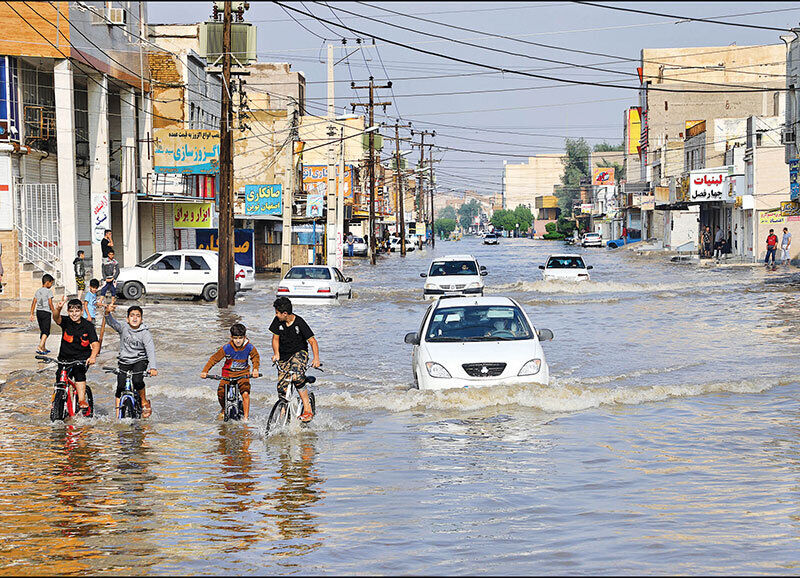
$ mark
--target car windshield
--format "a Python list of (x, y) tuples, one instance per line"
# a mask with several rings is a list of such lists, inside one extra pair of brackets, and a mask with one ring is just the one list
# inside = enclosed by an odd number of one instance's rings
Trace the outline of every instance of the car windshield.
[(431, 342), (497, 341), (508, 340), (523, 340), (532, 338), (532, 332), (524, 316), (519, 308), (514, 306), (485, 306), (442, 307), (436, 310), (433, 314), (426, 333), (426, 341)]
[(546, 267), (552, 269), (565, 269), (586, 268), (581, 257), (573, 257), (552, 257), (549, 259)]
[(146, 268), (147, 267), (156, 260), (162, 256), (162, 254), (160, 253), (155, 253), (147, 258), (136, 265), (138, 267)]
[(354, 237), (353, 239), (354, 243), (360, 243), (358, 244), (364, 243), (364, 239), (360, 237)]
[(285, 278), (288, 279), (303, 279), (326, 280), (332, 279), (330, 272), (327, 268), (313, 267), (293, 267), (287, 274)]
[(597, 233), (587, 233), (585, 236), (588, 238), (594, 238), (599, 237), (599, 234)]
[(429, 276), (431, 277), (457, 275), (478, 275), (477, 265), (476, 265), (475, 261), (461, 260), (455, 261), (434, 261), (431, 266)]

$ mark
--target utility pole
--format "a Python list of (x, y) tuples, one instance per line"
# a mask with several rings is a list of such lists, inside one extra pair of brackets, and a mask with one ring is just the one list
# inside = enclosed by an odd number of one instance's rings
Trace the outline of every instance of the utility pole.
[(220, 204), (219, 227), (218, 291), (217, 302), (219, 308), (226, 308), (235, 304), (234, 259), (234, 236), (233, 213), (233, 165), (231, 121), (232, 117), (231, 94), (231, 40), (232, 6), (231, 0), (226, 0), (224, 4), (223, 31), (223, 55), (221, 104), (220, 157)]
[[(401, 256), (406, 257), (406, 241), (404, 212), (405, 204), (405, 194), (403, 190), (403, 176), (401, 170), (400, 140), (399, 133), (400, 124), (397, 121), (394, 126), (396, 147), (395, 156), (395, 172), (394, 174), (396, 199), (395, 197), (396, 218), (399, 228), (401, 251)], [(410, 127), (411, 123), (406, 126)]]
[[(420, 150), (420, 156), (417, 175), (417, 196), (416, 203), (417, 211), (416, 220), (417, 224), (426, 222), (425, 213), (426, 202), (422, 184), (423, 179), (422, 170), (425, 161), (424, 156), (424, 146), (433, 146), (424, 144), (425, 136), (435, 137), (436, 131), (416, 131), (420, 136), (421, 140), (419, 144), (412, 143), (412, 146), (419, 146)], [(411, 134), (412, 138), (416, 133), (412, 129)], [(416, 234), (419, 235), (418, 226)]]
[[(336, 265), (341, 271), (343, 268), (343, 241), (344, 219), (344, 204), (345, 166), (344, 128), (344, 126), (340, 127), (340, 148), (339, 161), (336, 186), (337, 195), (336, 204), (336, 229), (337, 233), (336, 244)], [(351, 187), (352, 185), (352, 174), (351, 176)]]
[(430, 202), (430, 211), (431, 241), (431, 249), (435, 248), (434, 207), (434, 187), (433, 158), (433, 150), (431, 146), (429, 150), (429, 167), (430, 175), (429, 180)]
[(327, 149), (326, 218), (326, 265), (335, 265), (337, 246), (336, 221), (336, 181), (334, 161), (334, 141), (335, 129), (333, 121), (335, 115), (334, 92), (334, 48), (332, 44), (328, 44), (327, 49), (327, 114), (329, 121), (327, 134), (330, 140)]
[[(370, 130), (368, 134), (369, 148), (369, 203), (369, 243), (370, 261), (372, 265), (376, 264), (375, 220), (375, 168), (374, 145), (374, 131)], [(381, 86), (375, 86), (373, 76), (369, 76), (369, 86), (355, 86), (355, 83), (351, 83), (351, 88), (356, 89), (369, 89), (369, 102), (365, 104), (363, 103), (350, 103), (354, 111), (357, 106), (368, 107), (369, 121), (368, 130), (374, 126), (374, 106), (383, 106), (385, 111), (386, 106), (390, 106), (391, 102), (386, 102), (374, 103), (374, 90), (377, 88), (392, 88), (391, 82)]]
[(282, 225), (281, 271), (281, 278), (285, 277), (292, 265), (292, 247), (291, 243), (292, 229), (292, 212), (294, 192), (296, 180), (296, 172), (294, 164), (294, 148), (298, 137), (297, 120), (298, 113), (297, 102), (290, 99), (290, 141), (287, 147), (288, 162), (287, 167), (287, 187), (283, 190)]

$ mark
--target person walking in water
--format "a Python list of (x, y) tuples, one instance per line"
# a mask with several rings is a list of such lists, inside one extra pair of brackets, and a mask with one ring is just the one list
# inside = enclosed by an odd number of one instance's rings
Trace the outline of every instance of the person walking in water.
[(789, 268), (791, 258), (789, 253), (791, 244), (792, 236), (787, 227), (783, 227), (783, 234), (781, 242), (781, 264)]
[(766, 241), (766, 251), (765, 264), (768, 269), (771, 267), (773, 271), (776, 269), (775, 260), (776, 251), (777, 247), (778, 239), (774, 232), (774, 229), (770, 229)]

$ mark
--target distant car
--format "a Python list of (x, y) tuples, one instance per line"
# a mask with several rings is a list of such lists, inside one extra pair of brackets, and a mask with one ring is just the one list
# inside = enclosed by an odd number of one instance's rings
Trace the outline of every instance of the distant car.
[(545, 281), (549, 280), (570, 281), (588, 281), (590, 278), (588, 271), (594, 266), (586, 266), (581, 256), (572, 254), (565, 254), (561, 255), (551, 255), (548, 259), (546, 265), (540, 265), (539, 269), (543, 270), (542, 276)]
[[(218, 264), (218, 256), (216, 252), (208, 250), (191, 249), (157, 252), (134, 266), (121, 269), (117, 282), (118, 289), (125, 299), (134, 300), (141, 298), (144, 294), (159, 295), (189, 295), (201, 297), (207, 301), (212, 301), (217, 298)], [(255, 283), (255, 270), (251, 267), (235, 264), (234, 275), (238, 290), (251, 290)]]
[(483, 244), (488, 245), (495, 245), (499, 244), (498, 235), (495, 233), (486, 233), (483, 238)]
[(338, 268), (324, 265), (306, 265), (292, 267), (280, 282), (277, 288), (276, 296), (285, 296), (291, 298), (307, 298), (336, 299), (340, 297), (352, 298), (351, 278), (344, 276)]
[(484, 283), (482, 277), (488, 275), (485, 267), (479, 265), (476, 259), (471, 255), (448, 255), (441, 258), (434, 259), (431, 264), (428, 273), (420, 273), (421, 277), (426, 279), (422, 293), (426, 297), (433, 297), (445, 295), (483, 295), (484, 289)]
[[(389, 248), (390, 252), (397, 252), (401, 251), (401, 237), (390, 237), (389, 244)], [(406, 252), (414, 251), (416, 248), (412, 239), (406, 239)]]
[[(353, 256), (366, 256), (368, 253), (368, 246), (364, 238), (354, 236), (353, 239), (354, 240), (353, 247)], [(349, 254), (348, 253), (348, 249), (346, 241), (343, 246), (345, 255)]]
[(588, 232), (583, 235), (581, 242), (582, 247), (603, 247), (603, 242), (602, 237), (599, 233), (595, 232)]
[(428, 308), (418, 332), (405, 335), (405, 342), (413, 345), (412, 368), (415, 383), (420, 390), (436, 390), (466, 387), (479, 387), (533, 383), (549, 385), (549, 370), (540, 342), (553, 339), (553, 332), (547, 329), (536, 330), (525, 312), (516, 301), (507, 297), (449, 297), (439, 299)]

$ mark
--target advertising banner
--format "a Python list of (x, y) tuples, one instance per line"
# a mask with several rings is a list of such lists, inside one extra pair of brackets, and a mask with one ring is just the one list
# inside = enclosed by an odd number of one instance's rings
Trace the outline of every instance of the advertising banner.
[(785, 217), (793, 217), (800, 216), (800, 202), (796, 201), (782, 201), (781, 204), (781, 215)]
[(790, 199), (793, 201), (800, 200), (800, 177), (798, 174), (798, 170), (800, 167), (800, 159), (791, 159), (789, 163)]
[(595, 186), (615, 185), (615, 171), (614, 167), (597, 167), (593, 169), (592, 184)]
[(323, 194), (313, 194), (309, 193), (307, 200), (306, 212), (306, 216), (314, 218), (322, 216), (323, 208)]
[[(327, 165), (303, 165), (303, 190), (308, 194), (325, 196), (327, 189)], [(352, 177), (354, 169), (352, 165), (345, 165), (345, 172), (343, 181), (344, 185), (344, 198), (345, 204), (353, 205)]]
[[(254, 229), (235, 229), (234, 234), (234, 252), (235, 262), (240, 265), (254, 267)], [(201, 229), (196, 231), (196, 244), (198, 249), (210, 250), (218, 252), (219, 248), (218, 229)]]
[(692, 203), (718, 201), (729, 203), (735, 203), (735, 196), (732, 192), (728, 179), (728, 171), (726, 166), (725, 168), (699, 171), (693, 171), (689, 173), (689, 193), (688, 202)]
[(627, 110), (627, 150), (628, 154), (638, 154), (638, 148), (640, 143), (641, 133), (641, 115), (639, 107), (633, 107)]
[(109, 200), (108, 192), (102, 192), (97, 193), (93, 192), (90, 197), (91, 201), (91, 207), (93, 242), (98, 243), (102, 241), (106, 229), (110, 229)]
[(219, 155), (220, 145), (219, 130), (206, 130), (161, 128), (153, 130), (154, 142), (154, 171), (158, 173), (213, 174), (219, 172)]
[(208, 202), (206, 203), (175, 203), (173, 206), (173, 228), (177, 229), (184, 228), (197, 228), (195, 229), (209, 228), (213, 225), (214, 203)]
[(245, 215), (278, 215), (282, 214), (282, 184), (255, 184), (255, 185), (245, 185)]

